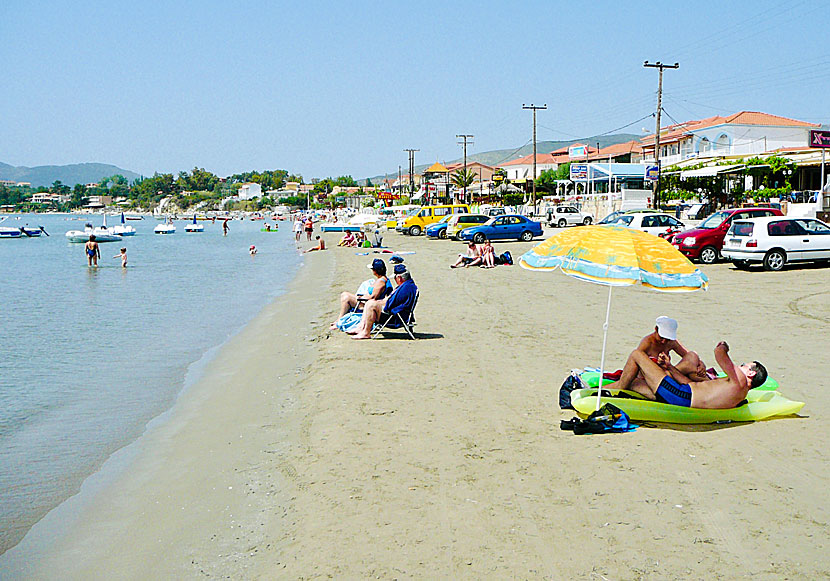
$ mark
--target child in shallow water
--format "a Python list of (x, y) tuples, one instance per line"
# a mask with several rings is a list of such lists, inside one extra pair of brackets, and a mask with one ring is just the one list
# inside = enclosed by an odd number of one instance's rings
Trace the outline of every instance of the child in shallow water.
[(121, 264), (122, 268), (126, 268), (127, 266), (127, 249), (125, 248), (121, 248), (120, 250), (120, 254), (117, 255), (112, 258), (121, 258)]

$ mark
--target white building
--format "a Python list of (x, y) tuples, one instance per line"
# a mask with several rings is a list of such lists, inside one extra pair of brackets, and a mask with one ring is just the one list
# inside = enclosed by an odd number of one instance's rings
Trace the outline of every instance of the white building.
[(262, 192), (261, 185), (257, 183), (250, 182), (242, 184), (238, 191), (238, 196), (240, 200), (248, 200), (260, 197), (262, 196)]
[[(689, 159), (704, 160), (717, 157), (748, 157), (771, 151), (796, 147), (803, 147), (808, 143), (809, 131), (820, 125), (758, 112), (743, 111), (726, 117), (718, 116), (683, 123), (662, 128), (660, 135), (660, 154), (661, 164), (664, 168)], [(646, 161), (654, 162), (655, 135), (651, 135), (643, 139), (643, 155)]]

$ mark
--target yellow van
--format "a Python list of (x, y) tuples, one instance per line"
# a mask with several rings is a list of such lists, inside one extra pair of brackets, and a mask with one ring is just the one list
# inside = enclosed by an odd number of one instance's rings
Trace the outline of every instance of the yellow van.
[(424, 231), (425, 227), (440, 220), (448, 215), (469, 213), (469, 207), (465, 204), (449, 204), (447, 205), (434, 205), (424, 206), (410, 210), (406, 215), (398, 220), (395, 231), (416, 236), (420, 235)]

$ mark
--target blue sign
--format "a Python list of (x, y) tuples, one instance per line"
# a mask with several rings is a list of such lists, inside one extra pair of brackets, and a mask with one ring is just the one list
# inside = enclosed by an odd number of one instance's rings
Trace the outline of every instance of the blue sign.
[(577, 182), (582, 182), (587, 181), (588, 177), (588, 164), (576, 164), (572, 163), (570, 166), (570, 180)]
[(660, 173), (659, 171), (659, 167), (655, 165), (650, 165), (646, 167), (645, 174), (645, 179), (651, 181), (658, 181)]

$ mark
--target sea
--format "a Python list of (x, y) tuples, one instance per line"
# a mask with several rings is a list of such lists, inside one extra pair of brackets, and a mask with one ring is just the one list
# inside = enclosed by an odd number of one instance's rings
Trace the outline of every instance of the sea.
[[(204, 233), (185, 233), (186, 220), (175, 220), (176, 234), (154, 235), (157, 218), (126, 222), (138, 231), (120, 242), (102, 243), (99, 267), (88, 267), (83, 244), (67, 242), (66, 231), (83, 230), (85, 222), (102, 225), (103, 215), (32, 214), (8, 218), (1, 226), (42, 226), (49, 236), (19, 239), (0, 239), (0, 555), (16, 544), (45, 514), (79, 491), (83, 481), (100, 469), (108, 458), (140, 437), (149, 423), (171, 408), (181, 392), (197, 380), (209, 359), (266, 305), (283, 292), (303, 262), (288, 222), (281, 222), (278, 232), (262, 232), (264, 221), (232, 220), (225, 236), (220, 222), (200, 221), (205, 227)], [(127, 248), (128, 266), (122, 269), (119, 248)], [(121, 221), (119, 216), (107, 216), (109, 227)]]

